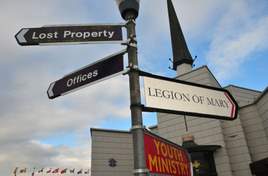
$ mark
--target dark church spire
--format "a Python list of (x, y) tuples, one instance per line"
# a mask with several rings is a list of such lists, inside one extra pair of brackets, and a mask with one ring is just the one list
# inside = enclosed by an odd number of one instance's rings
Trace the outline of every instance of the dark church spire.
[(173, 69), (176, 70), (177, 70), (177, 66), (183, 64), (188, 64), (192, 66), (193, 62), (193, 60), (186, 43), (181, 27), (176, 14), (175, 9), (173, 5), (171, 0), (167, 0), (168, 11), (170, 28), (171, 37), (173, 54)]

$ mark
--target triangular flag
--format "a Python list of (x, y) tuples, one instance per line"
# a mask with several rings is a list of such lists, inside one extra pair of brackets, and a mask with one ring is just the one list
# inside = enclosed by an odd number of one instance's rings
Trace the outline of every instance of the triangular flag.
[(62, 174), (67, 172), (67, 168), (66, 168), (60, 172)]
[(26, 173), (27, 169), (25, 168), (23, 169), (22, 170), (21, 168), (20, 173)]
[(16, 167), (13, 172), (14, 176), (16, 176), (18, 168), (19, 167)]
[(70, 173), (74, 173), (75, 172), (75, 168), (71, 170), (70, 169)]
[(38, 171), (38, 173), (42, 173), (44, 169), (43, 167), (42, 169)]
[(58, 168), (54, 170), (53, 169), (52, 173), (58, 173), (59, 172), (59, 168)]
[(82, 170), (84, 169), (80, 169), (77, 173), (78, 174), (82, 174)]
[(83, 173), (85, 174), (89, 174), (89, 168), (88, 170)]
[(48, 170), (47, 171), (46, 173), (51, 173), (52, 169), (51, 168)]

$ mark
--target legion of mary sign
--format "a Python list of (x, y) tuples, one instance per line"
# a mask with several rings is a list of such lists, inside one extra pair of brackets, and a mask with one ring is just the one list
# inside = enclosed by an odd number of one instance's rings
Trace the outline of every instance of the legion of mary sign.
[(178, 80), (174, 80), (169, 78), (164, 78), (156, 75), (151, 77), (144, 76), (144, 82), (145, 98), (146, 106), (144, 107), (144, 111), (148, 111), (165, 112), (170, 113), (191, 115), (204, 117), (221, 119), (226, 120), (232, 120), (236, 119), (238, 106), (231, 94), (227, 90), (218, 88), (210, 87)]
[(146, 130), (145, 129), (144, 136), (144, 143), (146, 163), (147, 167), (149, 170), (151, 176), (165, 175), (166, 176), (192, 176), (192, 168), (189, 155), (185, 149), (178, 145), (160, 137)]

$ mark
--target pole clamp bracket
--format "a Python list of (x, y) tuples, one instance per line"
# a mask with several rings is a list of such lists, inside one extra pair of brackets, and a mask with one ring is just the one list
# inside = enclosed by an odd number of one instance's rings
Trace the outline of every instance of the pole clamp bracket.
[(145, 173), (149, 173), (149, 170), (147, 169), (136, 169), (132, 172), (135, 174), (139, 174), (142, 173), (140, 174)]
[(131, 47), (137, 48), (137, 44), (136, 43), (132, 43), (132, 42), (127, 45)]
[(135, 35), (131, 35), (130, 38), (127, 39), (125, 45), (129, 46), (127, 47), (132, 47), (137, 48), (137, 39)]
[(144, 106), (140, 103), (135, 103), (137, 104), (132, 104), (131, 103), (130, 108), (135, 107), (142, 107)]
[[(128, 47), (132, 47), (137, 48), (137, 42), (135, 42), (136, 40), (135, 39), (137, 38), (134, 38), (134, 40), (129, 39), (121, 43), (121, 45), (126, 45)], [(134, 42), (133, 43), (133, 41), (134, 41)]]
[(128, 69), (129, 67), (130, 71), (133, 71), (136, 70), (134, 71), (138, 70), (139, 70), (139, 69), (138, 65), (134, 65), (133, 63), (129, 63)]
[(124, 24), (127, 25), (130, 23), (134, 23), (136, 26), (136, 20), (132, 18), (131, 19), (127, 19), (126, 23)]
[(141, 125), (135, 125), (133, 126), (132, 126), (130, 130), (143, 129), (145, 129), (145, 126)]

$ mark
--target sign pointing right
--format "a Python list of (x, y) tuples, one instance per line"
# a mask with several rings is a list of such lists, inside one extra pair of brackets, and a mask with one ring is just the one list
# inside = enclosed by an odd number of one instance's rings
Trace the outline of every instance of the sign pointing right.
[(145, 71), (144, 73), (140, 73), (144, 76), (144, 86), (146, 107), (143, 107), (144, 111), (150, 111), (163, 112), (177, 114), (181, 114), (205, 117), (226, 120), (233, 120), (237, 118), (238, 106), (236, 102), (232, 96), (228, 91), (224, 89), (211, 87), (188, 82), (177, 80), (172, 79), (150, 74), (144, 75)]

